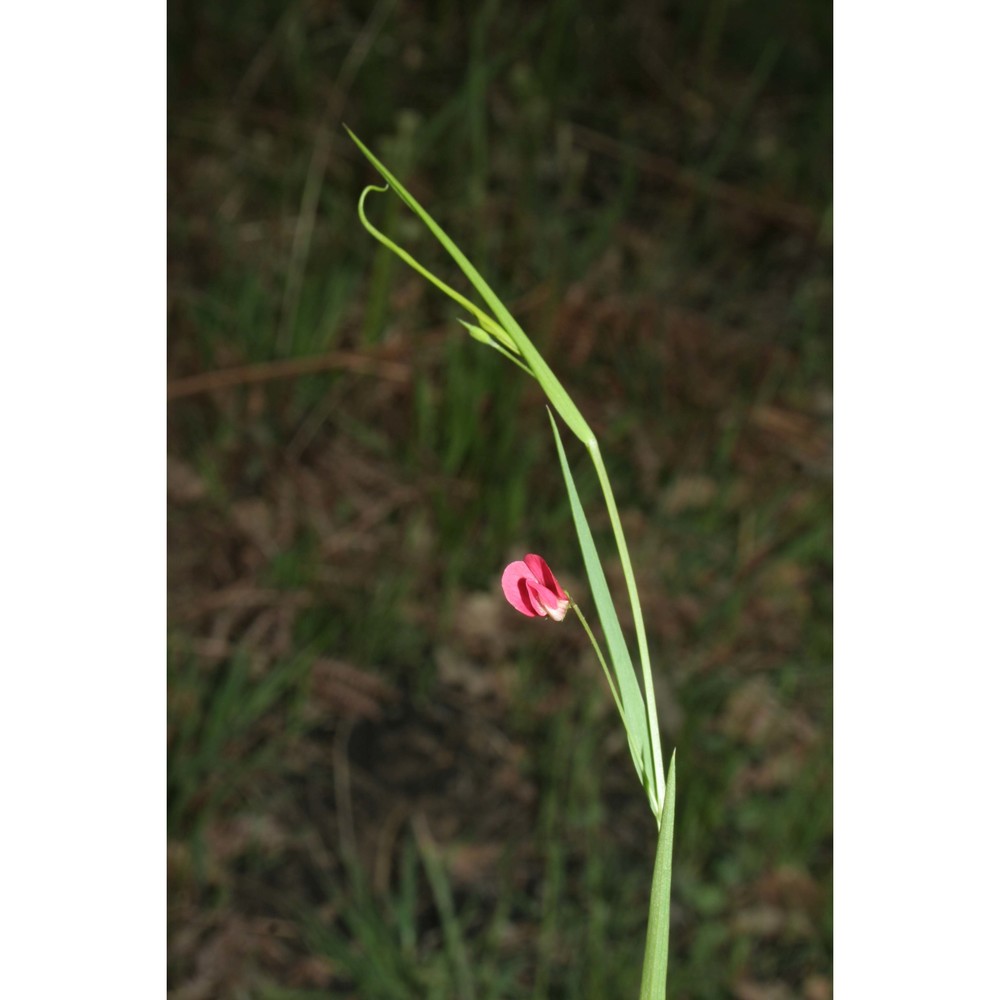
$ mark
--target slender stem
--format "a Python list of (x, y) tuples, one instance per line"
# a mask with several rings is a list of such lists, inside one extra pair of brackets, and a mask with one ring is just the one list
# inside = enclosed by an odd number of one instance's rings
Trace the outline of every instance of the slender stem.
[[(610, 690), (623, 722), (625, 724), (625, 713), (620, 697), (602, 652), (586, 619), (578, 604), (573, 599), (567, 592), (570, 597), (570, 603), (589, 638), (607, 679)], [(626, 723), (626, 733), (628, 728)]]
[(664, 805), (659, 821), (660, 827), (651, 889), (646, 944), (641, 983), (640, 1000), (665, 1000), (669, 952), (670, 908), (676, 789), (676, 750), (671, 758), (669, 770), (667, 774)]

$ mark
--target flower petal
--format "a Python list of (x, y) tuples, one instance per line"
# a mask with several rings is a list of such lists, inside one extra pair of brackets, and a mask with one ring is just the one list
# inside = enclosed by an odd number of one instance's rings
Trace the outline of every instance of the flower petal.
[(556, 595), (559, 600), (568, 600), (568, 596), (563, 590), (545, 560), (537, 554), (529, 554), (524, 557), (524, 562), (536, 580)]
[(543, 615), (545, 611), (536, 609), (532, 602), (526, 585), (529, 581), (534, 583), (534, 576), (524, 561), (518, 560), (508, 565), (502, 575), (501, 584), (504, 595), (510, 604), (519, 612), (530, 617), (537, 617)]

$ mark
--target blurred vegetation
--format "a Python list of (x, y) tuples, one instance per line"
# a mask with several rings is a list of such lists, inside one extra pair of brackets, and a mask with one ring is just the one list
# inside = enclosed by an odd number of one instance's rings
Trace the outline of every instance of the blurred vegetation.
[[(356, 196), (374, 178), (339, 126), (346, 121), (411, 188), (506, 299), (597, 430), (625, 520), (657, 666), (665, 752), (678, 747), (678, 815), (669, 996), (774, 1000), (832, 996), (831, 10), (828, 3), (677, 3), (249, 2), (207, 5), (169, 2), (169, 117), (169, 991), (178, 997), (636, 997), (656, 834), (598, 666), (580, 629), (523, 619), (503, 604), (497, 580), (508, 559), (540, 550), (574, 594), (585, 595), (584, 578), (540, 395), (517, 370), (461, 332), (453, 306), (376, 245), (356, 221)], [(452, 273), (419, 225), (392, 198), (372, 199), (371, 217), (425, 262)], [(575, 455), (583, 500), (598, 515), (597, 487), (581, 454)]]

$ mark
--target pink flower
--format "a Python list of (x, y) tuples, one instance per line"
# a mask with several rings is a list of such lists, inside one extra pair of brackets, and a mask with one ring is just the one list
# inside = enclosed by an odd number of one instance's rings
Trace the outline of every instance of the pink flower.
[(556, 621), (562, 621), (568, 610), (570, 601), (547, 564), (539, 555), (527, 554), (522, 561), (515, 561), (508, 565), (502, 575), (501, 585), (506, 599), (517, 610), (528, 617), (540, 617), (549, 616)]

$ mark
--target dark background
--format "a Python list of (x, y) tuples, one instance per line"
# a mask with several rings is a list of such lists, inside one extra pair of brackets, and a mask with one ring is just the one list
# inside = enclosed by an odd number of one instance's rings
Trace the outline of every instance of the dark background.
[[(524, 375), (462, 333), (456, 307), (379, 247), (356, 220), (357, 194), (376, 177), (339, 127), (345, 121), (400, 176), (503, 296), (596, 430), (619, 501), (647, 618), (666, 754), (678, 747), (678, 789), (669, 996), (769, 1000), (832, 996), (831, 10), (827, 3), (399, 3), (168, 3), (169, 275), (169, 985), (173, 997), (636, 997), (656, 832), (598, 666), (580, 628), (524, 619), (503, 603), (497, 580), (506, 561), (539, 550), (587, 608), (586, 584), (540, 394)], [(395, 198), (370, 199), (371, 218), (441, 274), (455, 275), (437, 246)], [(570, 455), (603, 552), (613, 552), (591, 467), (574, 442)]]

